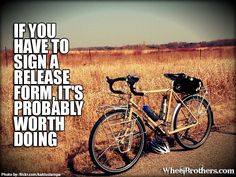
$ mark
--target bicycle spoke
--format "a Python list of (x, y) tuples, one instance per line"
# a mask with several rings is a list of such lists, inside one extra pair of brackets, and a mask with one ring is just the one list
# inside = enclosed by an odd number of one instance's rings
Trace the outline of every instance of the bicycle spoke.
[(130, 163), (132, 159), (129, 159), (128, 155), (126, 154), (128, 153), (119, 153), (117, 150), (118, 155), (119, 154), (126, 165)]
[(209, 109), (209, 104), (200, 97), (198, 96), (191, 96), (189, 100), (185, 102), (185, 105), (182, 105), (178, 114), (178, 119), (175, 123), (175, 127), (176, 129), (183, 128), (186, 126), (196, 124), (193, 126), (186, 130), (184, 130), (175, 134), (175, 136), (181, 146), (189, 148), (192, 148), (200, 146), (204, 141), (208, 135), (209, 133), (209, 122), (210, 124), (209, 112), (208, 107)]
[(125, 117), (123, 113), (117, 113), (109, 117), (108, 115), (106, 119), (104, 119), (100, 125), (100, 129), (98, 126), (94, 139), (94, 143), (93, 141), (94, 146), (93, 150), (95, 159), (97, 164), (104, 169), (111, 171), (115, 170), (120, 170), (133, 163), (138, 159), (136, 157), (141, 155), (142, 150), (144, 143), (144, 134), (139, 123), (136, 118), (132, 117), (131, 121), (125, 120)]

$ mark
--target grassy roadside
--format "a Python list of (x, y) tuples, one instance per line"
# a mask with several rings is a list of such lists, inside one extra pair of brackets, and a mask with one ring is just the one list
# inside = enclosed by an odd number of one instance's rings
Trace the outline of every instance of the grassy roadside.
[[(75, 165), (75, 169), (81, 173), (88, 172), (93, 170), (87, 149), (87, 142), (90, 131), (94, 123), (98, 118), (95, 108), (99, 105), (113, 103), (115, 99), (106, 94), (109, 91), (104, 79), (107, 75), (112, 77), (125, 76), (131, 73), (140, 76), (140, 81), (137, 85), (138, 89), (148, 90), (160, 88), (165, 88), (170, 86), (170, 82), (163, 77), (163, 73), (170, 72), (176, 73), (183, 72), (201, 78), (206, 86), (210, 89), (211, 97), (211, 102), (214, 114), (216, 126), (223, 128), (236, 123), (235, 118), (235, 57), (232, 53), (228, 55), (228, 50), (224, 51), (227, 53), (226, 58), (218, 57), (209, 49), (206, 58), (198, 59), (189, 58), (190, 56), (194, 57), (195, 54), (189, 51), (188, 55), (185, 53), (176, 55), (168, 53), (158, 60), (158, 54), (132, 55), (118, 55), (110, 54), (96, 55), (91, 63), (81, 62), (89, 60), (86, 56), (73, 55), (66, 58), (61, 58), (61, 68), (70, 68), (71, 74), (71, 84), (82, 84), (84, 88), (85, 104), (82, 117), (74, 117), (68, 116), (66, 119), (65, 132), (59, 133), (59, 146), (55, 148), (44, 147), (16, 148), (12, 148), (12, 142), (13, 124), (12, 119), (13, 113), (13, 101), (12, 103), (13, 87), (12, 66), (1, 66), (3, 76), (0, 90), (2, 98), (1, 101), (1, 125), (0, 129), (1, 133), (1, 166), (4, 167), (4, 171), (23, 172), (59, 172), (68, 174), (67, 163), (68, 156), (74, 153), (79, 153), (74, 159)], [(153, 95), (138, 103), (142, 104), (144, 102), (158, 110), (160, 104), (157, 96)], [(124, 85), (117, 85), (123, 89)]]

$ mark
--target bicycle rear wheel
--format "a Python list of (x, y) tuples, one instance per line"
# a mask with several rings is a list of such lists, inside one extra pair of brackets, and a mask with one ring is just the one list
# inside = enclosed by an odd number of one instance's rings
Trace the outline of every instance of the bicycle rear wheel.
[[(202, 97), (198, 95), (193, 95), (186, 97), (183, 101), (184, 103), (188, 108), (194, 116), (197, 119), (198, 123), (197, 125), (188, 129), (178, 132), (174, 134), (175, 138), (179, 145), (186, 149), (192, 149), (197, 148), (203, 144), (206, 140), (210, 133), (211, 128), (213, 119), (211, 109), (209, 103)], [(174, 130), (195, 123), (196, 121), (184, 105), (182, 104), (181, 106), (177, 108), (176, 113), (174, 119)]]
[(126, 171), (130, 168), (137, 162), (141, 155), (144, 147), (145, 139), (145, 131), (143, 123), (137, 115), (133, 113), (131, 121), (127, 121), (126, 114), (126, 110), (115, 110), (105, 114), (97, 121), (92, 130), (90, 134), (89, 143), (89, 150), (91, 158), (94, 163), (98, 168), (107, 173), (118, 173)]

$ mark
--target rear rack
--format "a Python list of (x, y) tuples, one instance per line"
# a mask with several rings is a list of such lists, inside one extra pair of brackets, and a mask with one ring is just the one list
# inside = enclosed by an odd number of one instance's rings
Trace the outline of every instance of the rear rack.
[(104, 114), (108, 112), (113, 110), (128, 109), (128, 104), (124, 105), (104, 105), (98, 106), (97, 110), (95, 111), (99, 114), (100, 113)]

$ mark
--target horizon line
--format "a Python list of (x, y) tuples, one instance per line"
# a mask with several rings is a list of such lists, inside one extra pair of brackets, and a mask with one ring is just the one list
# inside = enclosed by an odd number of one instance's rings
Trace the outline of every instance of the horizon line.
[[(236, 36), (235, 38), (231, 38), (217, 39), (206, 41), (202, 40), (202, 41), (193, 42), (179, 41), (172, 41), (165, 43), (159, 43), (161, 44), (156, 43), (156, 44), (154, 43), (150, 44), (146, 44), (144, 40), (143, 43), (138, 43), (122, 45), (113, 45), (115, 46), (109, 45), (94, 46), (84, 47), (76, 47), (70, 48), (70, 50), (79, 49), (85, 49), (98, 48), (107, 47), (116, 48), (120, 48), (130, 46), (134, 46), (143, 45), (148, 46), (157, 45), (155, 46), (161, 45), (165, 45), (173, 43), (181, 43), (192, 44), (196, 44), (204, 42), (208, 43), (210, 42), (225, 41), (229, 40), (234, 41), (235, 39), (235, 44), (233, 45), (236, 45)], [(13, 48), (6, 48), (6, 46), (1, 46), (1, 51), (6, 50), (13, 50)]]

